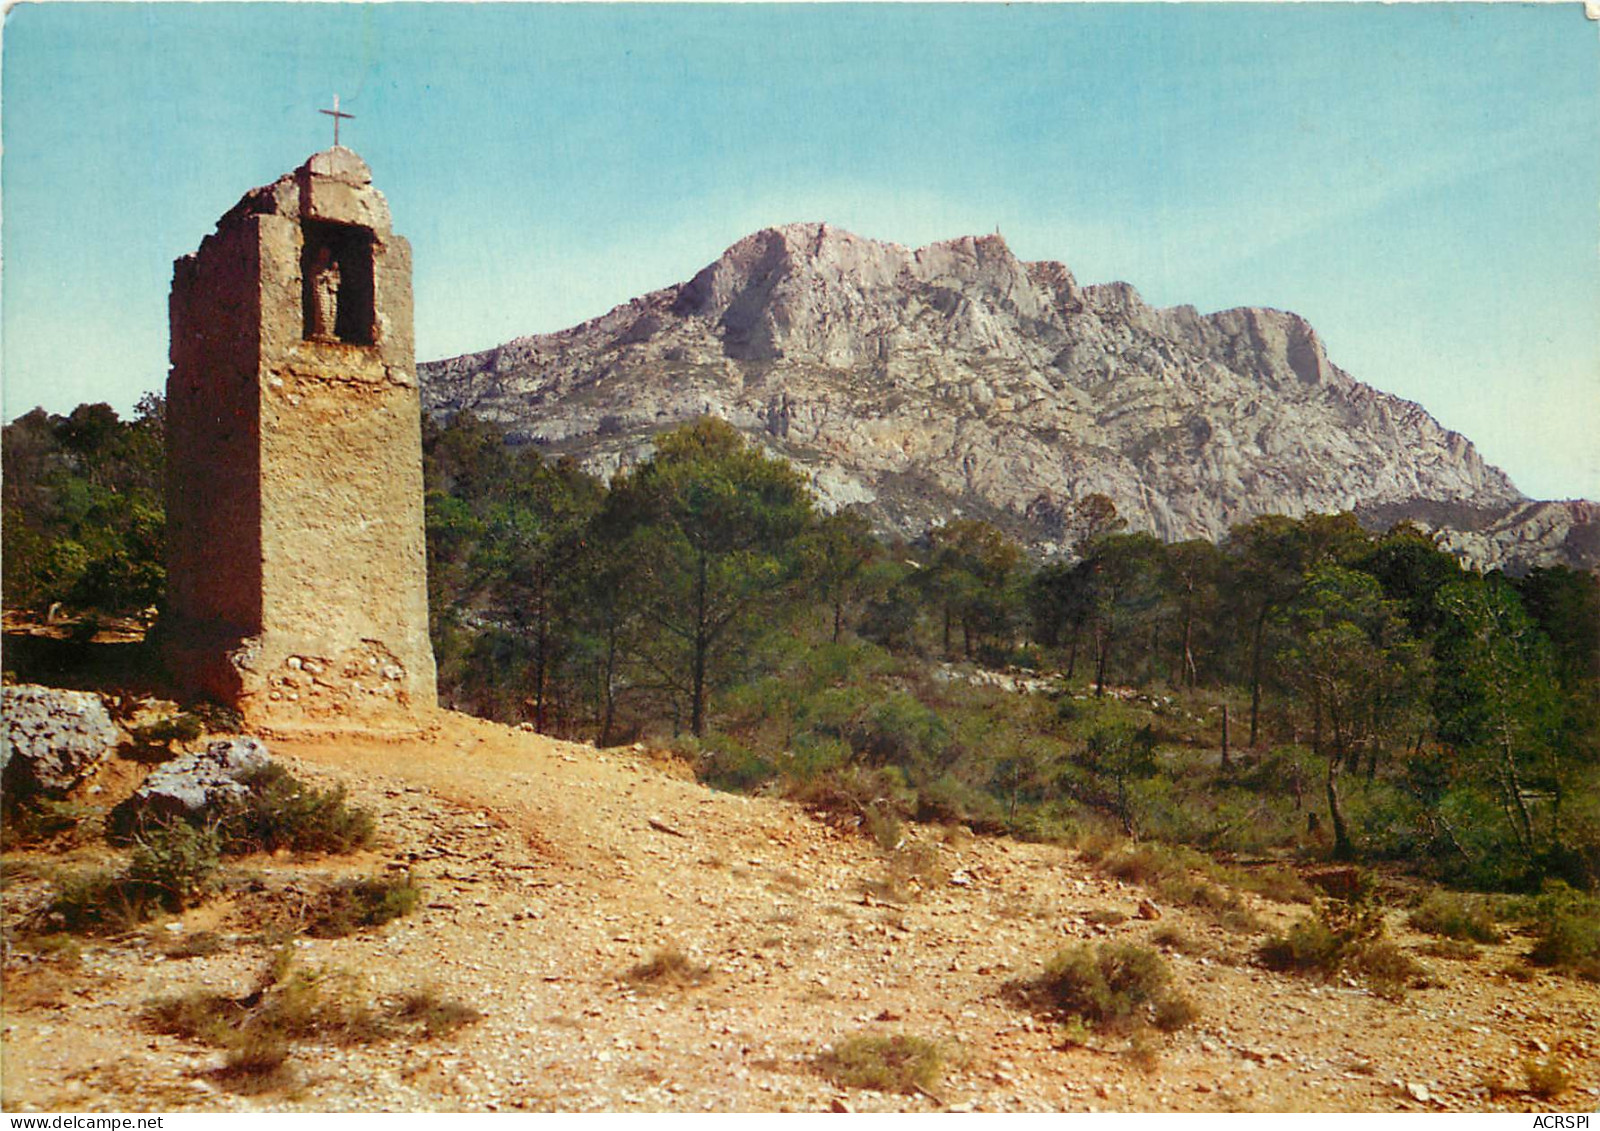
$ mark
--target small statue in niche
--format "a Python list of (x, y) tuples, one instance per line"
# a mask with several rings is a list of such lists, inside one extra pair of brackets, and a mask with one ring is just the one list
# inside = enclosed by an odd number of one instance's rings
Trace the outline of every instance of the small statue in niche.
[(312, 266), (311, 289), (311, 338), (320, 341), (337, 341), (337, 317), (341, 276), (338, 261), (331, 248), (324, 246), (317, 249)]

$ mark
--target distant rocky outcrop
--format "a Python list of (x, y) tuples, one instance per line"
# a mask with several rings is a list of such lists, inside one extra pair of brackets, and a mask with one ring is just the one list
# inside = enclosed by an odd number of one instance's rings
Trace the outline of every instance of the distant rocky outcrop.
[(3, 720), (0, 724), (0, 777), (6, 791), (16, 797), (38, 794), (62, 796), (93, 772), (113, 752), (122, 737), (99, 694), (30, 685), (3, 687)]
[(1246, 307), (1202, 316), (1193, 307), (1152, 308), (1125, 282), (1082, 287), (1060, 262), (1020, 262), (1000, 237), (962, 238), (915, 250), (859, 237), (824, 224), (794, 224), (749, 235), (686, 283), (645, 295), (581, 326), (418, 367), (427, 410), (447, 415), (468, 410), (553, 453), (572, 453), (603, 475), (648, 455), (654, 433), (706, 413), (721, 417), (809, 472), (825, 507), (859, 506), (886, 532), (914, 536), (932, 522), (960, 515), (996, 520), (1045, 555), (1064, 550), (1071, 503), (1093, 492), (1109, 495), (1130, 525), (1167, 539), (1216, 538), (1258, 514), (1342, 511), (1419, 519), (1440, 508), (1474, 515), (1472, 529), (1449, 526), (1446, 544), (1478, 564), (1595, 563), (1597, 527), (1593, 504), (1532, 504), (1466, 440), (1414, 404), (1363, 385), (1332, 363), (1314, 329), (1296, 314)]

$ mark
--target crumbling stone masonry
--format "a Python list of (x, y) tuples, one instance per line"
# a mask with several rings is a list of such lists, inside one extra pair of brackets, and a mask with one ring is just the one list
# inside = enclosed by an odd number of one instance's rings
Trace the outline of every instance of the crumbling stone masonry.
[(167, 487), (168, 605), (158, 629), (168, 667), (182, 690), (234, 705), (253, 723), (370, 726), (402, 721), (436, 705), (436, 672), (428, 634), (419, 398), (414, 359), (410, 246), (392, 230), (388, 207), (360, 156), (337, 146), (316, 154), (294, 172), (246, 194), (194, 253), (176, 261), (171, 298), (171, 368), (167, 389), (168, 482)]

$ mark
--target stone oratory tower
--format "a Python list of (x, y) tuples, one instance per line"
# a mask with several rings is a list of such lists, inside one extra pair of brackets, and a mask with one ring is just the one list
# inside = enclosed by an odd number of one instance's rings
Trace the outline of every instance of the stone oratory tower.
[(182, 691), (233, 705), (254, 725), (353, 728), (408, 726), (436, 705), (436, 672), (428, 632), (419, 393), (414, 363), (410, 244), (392, 231), (388, 207), (360, 156), (335, 144), (274, 183), (248, 192), (193, 253), (176, 261), (171, 298), (171, 369), (167, 389), (168, 482), (167, 486), (168, 606), (158, 630), (169, 669)]

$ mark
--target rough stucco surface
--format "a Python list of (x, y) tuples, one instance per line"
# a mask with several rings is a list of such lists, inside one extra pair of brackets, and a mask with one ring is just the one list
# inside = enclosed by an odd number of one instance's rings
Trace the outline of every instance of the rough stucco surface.
[[(246, 195), (193, 254), (176, 262), (172, 298), (172, 368), (168, 386), (169, 607), (160, 630), (169, 667), (183, 690), (235, 704), (256, 724), (383, 725), (436, 705), (435, 668), (428, 636), (419, 403), (413, 348), (410, 247), (392, 231), (386, 203), (360, 158), (347, 149), (317, 153), (300, 169)], [(307, 339), (302, 267), (308, 234), (318, 222), (370, 246), (373, 300), (371, 344)]]

